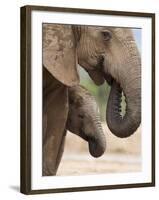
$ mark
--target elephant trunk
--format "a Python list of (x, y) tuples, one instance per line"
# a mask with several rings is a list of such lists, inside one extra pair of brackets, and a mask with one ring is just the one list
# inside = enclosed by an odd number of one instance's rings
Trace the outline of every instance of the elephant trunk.
[[(122, 138), (127, 137), (133, 134), (139, 126), (141, 121), (141, 62), (140, 57), (138, 54), (134, 54), (131, 58), (129, 56), (129, 62), (125, 62), (125, 67), (120, 77), (119, 72), (117, 78), (113, 78), (112, 81), (111, 89), (108, 101), (106, 114), (107, 124), (112, 133), (118, 137)], [(125, 114), (122, 118), (121, 111), (121, 103), (122, 91), (125, 96), (126, 106)]]
[(92, 156), (94, 157), (98, 157), (102, 155), (105, 151), (106, 147), (106, 140), (105, 135), (102, 128), (102, 124), (101, 124), (99, 115), (98, 108), (95, 98), (89, 93), (87, 89), (82, 86), (81, 87), (80, 85), (69, 88), (69, 110), (67, 122), (66, 127), (69, 130), (73, 133), (84, 139), (84, 140), (88, 142), (89, 151)]
[(102, 128), (101, 121), (100, 123), (99, 117), (96, 117), (95, 121), (94, 122), (95, 126), (93, 128), (93, 136), (89, 136), (88, 143), (89, 147), (89, 151), (92, 156), (95, 157), (99, 157), (103, 155), (105, 151), (106, 147), (106, 138)]
[[(89, 141), (89, 151), (92, 156), (97, 158), (98, 157), (102, 156), (104, 154), (106, 147), (106, 146), (105, 142), (102, 141), (101, 143), (101, 140), (97, 140), (91, 139)], [(104, 136), (103, 139), (105, 140)]]

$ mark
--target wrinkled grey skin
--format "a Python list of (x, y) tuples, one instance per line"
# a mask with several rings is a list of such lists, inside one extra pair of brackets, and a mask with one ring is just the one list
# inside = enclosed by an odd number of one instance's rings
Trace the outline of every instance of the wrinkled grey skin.
[[(107, 111), (106, 118), (108, 126), (112, 133), (119, 137), (127, 137), (134, 133), (139, 126), (141, 121), (141, 60), (139, 52), (137, 48), (133, 34), (131, 30), (126, 28), (97, 27), (74, 27), (74, 31), (76, 34), (78, 39), (77, 52), (78, 58), (78, 62), (89, 74), (96, 84), (102, 84), (105, 80), (111, 85), (111, 89), (107, 106)], [(124, 93), (126, 100), (126, 112), (124, 117), (122, 119), (120, 112), (121, 108), (120, 104), (122, 91)]]
[(68, 103), (68, 90), (66, 86), (62, 84), (50, 74), (46, 68), (43, 68), (43, 137), (42, 142), (43, 140), (42, 157), (42, 175), (44, 176), (55, 175), (59, 165), (63, 151), (64, 144), (66, 131), (65, 129), (68, 113), (69, 106)]
[[(73, 133), (78, 135), (82, 138), (87, 142), (88, 142), (90, 154), (94, 157), (98, 157), (104, 154), (106, 146), (106, 140), (102, 128), (99, 116), (98, 109), (95, 99), (84, 87), (80, 86), (76, 86), (70, 87), (65, 90), (65, 87), (61, 85), (58, 81), (54, 79), (48, 71), (44, 67), (43, 72), (43, 80), (44, 78), (43, 87), (44, 87), (43, 94), (43, 105), (44, 103), (43, 111), (43, 172), (43, 176), (56, 175), (57, 170), (61, 160), (63, 154), (66, 134), (67, 130), (69, 130)], [(68, 95), (68, 105), (65, 99)], [(60, 119), (66, 118), (66, 122)], [(60, 98), (57, 94), (60, 92)], [(61, 111), (58, 107), (62, 107)], [(67, 115), (63, 115), (66, 111)], [(55, 117), (56, 117), (56, 121), (54, 122)]]
[[(108, 102), (106, 118), (110, 130), (118, 137), (127, 137), (134, 133), (139, 126), (141, 121), (141, 59), (131, 29), (125, 28), (102, 27), (86, 26), (79, 26), (63, 25), (51, 26), (46, 25), (47, 29), (46, 40), (44, 44), (45, 48), (44, 49), (44, 66), (59, 80), (64, 84), (71, 86), (78, 82), (78, 73), (75, 69), (76, 65), (76, 57), (79, 64), (86, 70), (97, 85), (101, 85), (105, 80), (111, 85), (111, 90)], [(123, 92), (126, 98), (126, 115), (122, 118), (120, 114), (120, 110), (121, 92)]]
[(75, 86), (70, 88), (69, 89), (69, 110), (67, 123), (66, 125), (66, 129), (79, 136), (88, 142), (90, 154), (94, 157), (100, 157), (105, 152), (106, 146), (106, 141), (105, 134), (104, 134), (100, 120), (98, 108), (95, 99), (84, 87), (80, 86)]
[[(44, 99), (44, 115), (47, 115), (46, 130), (44, 131), (46, 148), (44, 148), (43, 155), (44, 159), (43, 164), (49, 168), (47, 175), (55, 174), (55, 170), (58, 166), (58, 158), (61, 150), (61, 146), (64, 136), (65, 128), (65, 124), (67, 120), (69, 107), (68, 98), (68, 88), (79, 84), (79, 76), (77, 68), (77, 63), (86, 70), (95, 83), (95, 84), (100, 85), (107, 81), (111, 88), (107, 106), (106, 119), (108, 126), (112, 133), (121, 138), (131, 136), (139, 126), (141, 121), (141, 60), (131, 29), (123, 28), (102, 27), (88, 26), (57, 25), (53, 24), (43, 24), (43, 62), (44, 68), (48, 70), (52, 77), (56, 80), (55, 83), (51, 81), (47, 88), (49, 92)], [(126, 111), (124, 117), (121, 117), (120, 112), (121, 108), (120, 104), (122, 91), (124, 93), (126, 101)]]

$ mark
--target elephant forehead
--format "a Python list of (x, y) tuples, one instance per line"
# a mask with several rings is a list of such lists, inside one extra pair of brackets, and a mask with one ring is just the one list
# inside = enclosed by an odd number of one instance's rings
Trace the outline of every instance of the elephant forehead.
[(124, 28), (116, 27), (114, 28), (110, 28), (110, 29), (115, 36), (121, 40), (126, 40), (124, 39), (129, 40), (134, 40), (133, 34), (131, 29), (127, 28)]
[(100, 31), (106, 28), (107, 27), (97, 26), (88, 26), (88, 30), (93, 31)]
[(125, 40), (125, 39), (129, 40), (133, 40), (134, 39), (133, 37), (132, 30), (129, 28), (114, 27), (106, 26), (99, 26), (97, 27), (93, 26), (88, 26), (88, 31), (92, 34), (90, 35), (98, 36), (98, 33), (104, 31), (104, 30), (108, 30), (112, 32), (112, 34), (120, 40)]
[(88, 26), (87, 30), (89, 34), (93, 36), (98, 37), (99, 32), (100, 32), (106, 28), (104, 27), (98, 27), (92, 26)]

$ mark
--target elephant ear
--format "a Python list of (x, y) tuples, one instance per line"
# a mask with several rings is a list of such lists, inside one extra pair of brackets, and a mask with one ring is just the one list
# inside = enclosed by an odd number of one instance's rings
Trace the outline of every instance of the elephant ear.
[(75, 44), (75, 40), (72, 29), (71, 25), (65, 25), (47, 24), (43, 24), (43, 64), (46, 69), (52, 74), (52, 76), (62, 83), (67, 86), (73, 86), (78, 84), (79, 82), (79, 76), (77, 70), (76, 48)]

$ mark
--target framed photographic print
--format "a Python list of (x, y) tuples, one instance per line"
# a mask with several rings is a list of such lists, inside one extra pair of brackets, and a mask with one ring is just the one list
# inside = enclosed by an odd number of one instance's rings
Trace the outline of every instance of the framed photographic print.
[(21, 192), (25, 194), (31, 194), (80, 191), (153, 186), (155, 185), (155, 86), (155, 15), (151, 13), (142, 13), (113, 11), (47, 7), (39, 6), (23, 6), (21, 10)]

